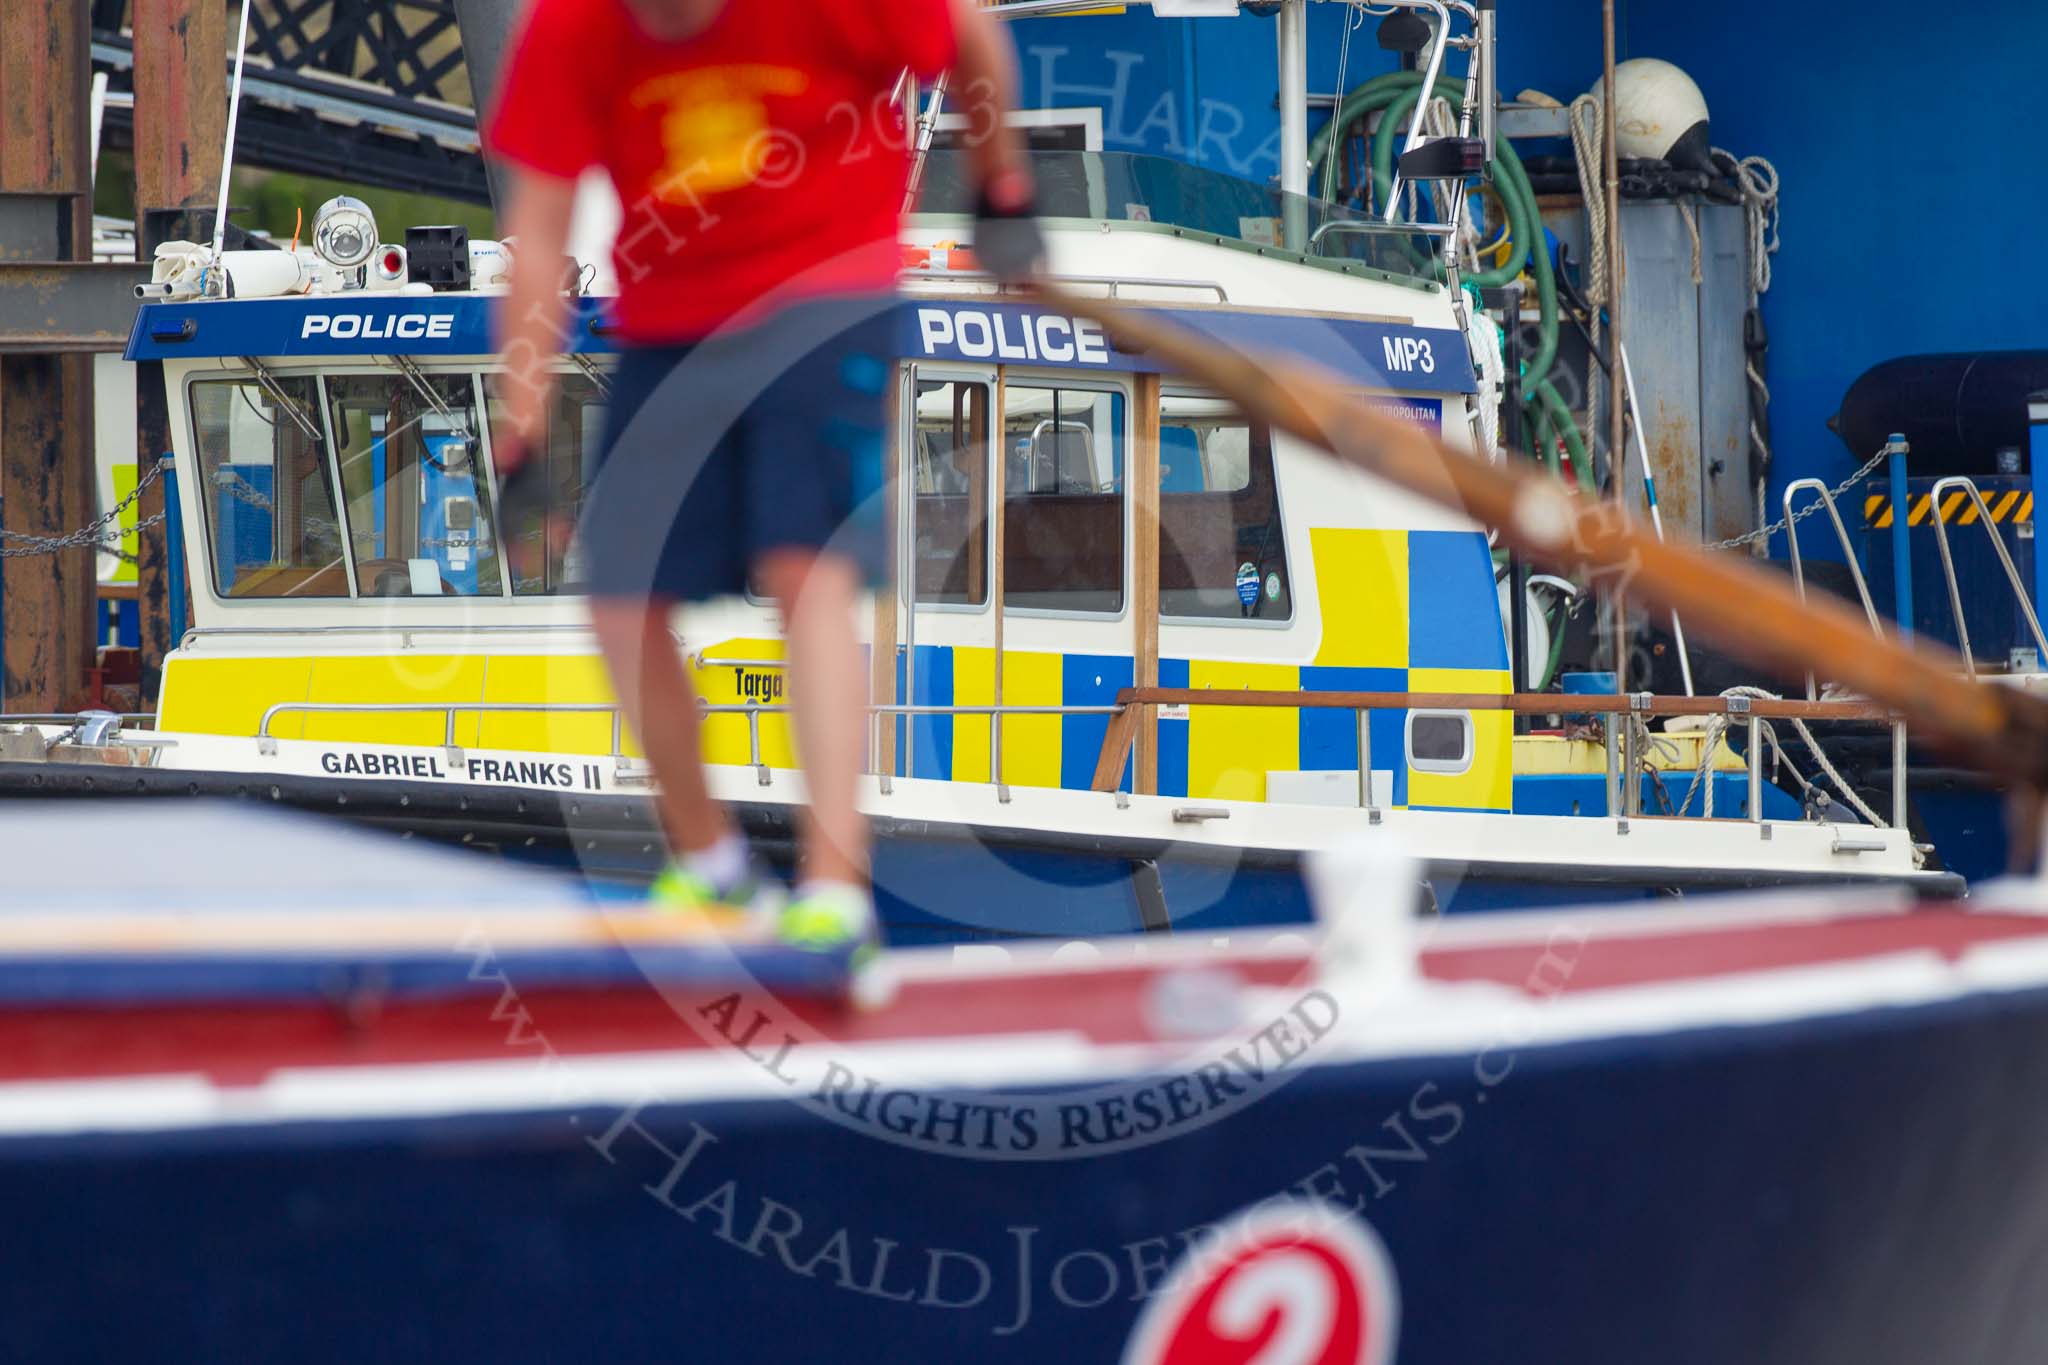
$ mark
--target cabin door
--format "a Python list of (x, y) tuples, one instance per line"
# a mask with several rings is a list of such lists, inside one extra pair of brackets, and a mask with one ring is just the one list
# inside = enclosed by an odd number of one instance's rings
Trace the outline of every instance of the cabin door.
[[(993, 370), (913, 365), (907, 368), (898, 479), (897, 540), (898, 699), (913, 706), (944, 706), (957, 702), (952, 669), (962, 650), (987, 652), (996, 646), (994, 605), (999, 592), (991, 539), (997, 375)], [(934, 715), (914, 717), (898, 728), (898, 771), (907, 775), (953, 777), (955, 742), (981, 743), (987, 732), (986, 720)]]

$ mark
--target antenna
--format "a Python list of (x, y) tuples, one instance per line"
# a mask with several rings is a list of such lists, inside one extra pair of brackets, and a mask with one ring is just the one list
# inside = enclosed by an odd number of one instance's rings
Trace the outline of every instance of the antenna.
[(210, 261), (217, 264), (223, 254), (227, 223), (229, 193), (243, 81), (252, 0), (243, 0), (236, 51), (236, 57), (225, 138), (216, 215)]

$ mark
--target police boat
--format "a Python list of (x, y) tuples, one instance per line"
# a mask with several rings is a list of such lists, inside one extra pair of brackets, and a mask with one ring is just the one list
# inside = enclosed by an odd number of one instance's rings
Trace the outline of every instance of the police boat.
[[(1436, 909), (1520, 908), (1786, 884), (1887, 883), (1953, 893), (1905, 829), (1787, 794), (1769, 779), (1770, 700), (1532, 695), (1514, 687), (1497, 565), (1481, 528), (1275, 433), (1078, 320), (1009, 294), (976, 268), (956, 175), (936, 152), (904, 241), (893, 471), (885, 496), (898, 567), (862, 624), (874, 667), (862, 687), (872, 719), (862, 806), (874, 822), (880, 914), (895, 941), (1239, 928), (1305, 919), (1300, 858), (1361, 828), (1394, 828), (1422, 860)], [(648, 769), (617, 709), (585, 617), (574, 545), (514, 555), (498, 522), (490, 430), (505, 380), (490, 322), (513, 247), (417, 228), (396, 243), (357, 220), (361, 259), (338, 265), (310, 247), (206, 257), (202, 247), (164, 249), (127, 358), (161, 364), (172, 427), (176, 518), (191, 624), (167, 659), (148, 733), (121, 719), (13, 728), (0, 778), (8, 791), (247, 795), (584, 869), (600, 884), (646, 876), (659, 862)], [(1503, 369), (1496, 329), (1438, 264), (1440, 237), (1178, 163), (1130, 154), (1041, 153), (1052, 271), (1068, 289), (1159, 312), (1217, 341), (1306, 358), (1345, 376), (1377, 404), (1470, 449), (1494, 443)], [(691, 610), (675, 627), (700, 697), (715, 787), (772, 857), (786, 853), (802, 788), (786, 716), (783, 647), (771, 605), (747, 598)], [(553, 498), (573, 515), (602, 426), (611, 356), (601, 263), (584, 272), (542, 459)], [(1643, 723), (1673, 709), (1710, 712), (1704, 729), (1651, 735)]]

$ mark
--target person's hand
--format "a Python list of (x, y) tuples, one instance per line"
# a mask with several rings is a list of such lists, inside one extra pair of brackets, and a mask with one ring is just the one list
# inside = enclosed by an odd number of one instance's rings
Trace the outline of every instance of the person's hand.
[(531, 462), (531, 444), (518, 428), (506, 421), (498, 421), (492, 425), (491, 436), (492, 462), (501, 483), (508, 480)]
[(507, 425), (493, 431), (492, 452), (497, 478), (497, 518), (501, 537), (516, 576), (522, 580), (539, 579), (545, 571), (544, 556), (558, 538), (566, 541), (567, 534), (557, 532), (551, 510), (544, 461), (536, 456), (530, 443)]
[(1004, 284), (1017, 285), (1029, 283), (1045, 265), (1047, 253), (1045, 240), (1036, 216), (1035, 186), (1027, 170), (1019, 168), (1004, 172), (982, 186), (978, 197), (973, 254), (979, 263)]
[(493, 432), (493, 462), (496, 470), (500, 521), (508, 540), (529, 535), (541, 528), (548, 514), (548, 496), (543, 461), (534, 457), (531, 445), (511, 428), (500, 428)]

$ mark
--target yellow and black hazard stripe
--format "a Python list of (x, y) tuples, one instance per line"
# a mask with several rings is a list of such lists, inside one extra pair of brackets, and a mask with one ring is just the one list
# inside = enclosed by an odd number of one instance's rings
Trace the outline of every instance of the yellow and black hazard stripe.
[[(2032, 522), (2034, 498), (2031, 492), (2010, 490), (1985, 494), (1984, 502), (1994, 524), (2026, 524)], [(1940, 507), (1940, 519), (1944, 524), (1969, 525), (1978, 519), (1977, 506), (1963, 490), (1952, 490), (1943, 496)], [(1891, 497), (1880, 494), (1866, 495), (1864, 507), (1866, 524), (1874, 529), (1888, 528), (1893, 524), (1894, 510)], [(1932, 494), (1921, 494), (1909, 498), (1908, 527), (1916, 527), (1927, 523), (1931, 513)]]

